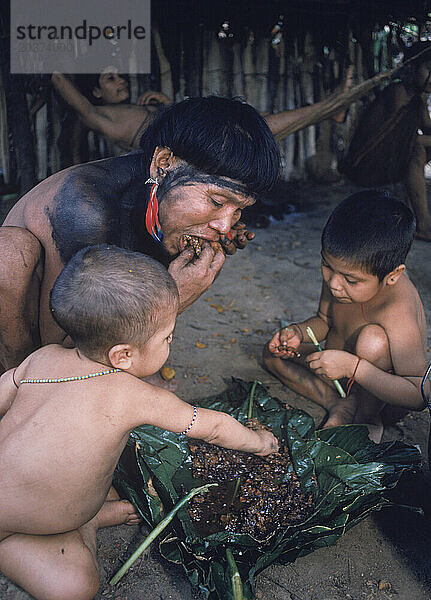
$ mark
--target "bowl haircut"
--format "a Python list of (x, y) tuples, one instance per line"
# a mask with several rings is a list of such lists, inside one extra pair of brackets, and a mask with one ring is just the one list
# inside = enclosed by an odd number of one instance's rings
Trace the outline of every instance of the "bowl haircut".
[(266, 122), (253, 107), (243, 102), (220, 97), (211, 96), (203, 98), (190, 98), (176, 104), (163, 111), (142, 135), (140, 142), (140, 146), (144, 153), (145, 171), (149, 172), (152, 157), (157, 146), (169, 148), (177, 158), (182, 159), (203, 173), (225, 177), (244, 184), (246, 195), (255, 196), (270, 190), (278, 178), (280, 167), (280, 157), (277, 144)]
[(151, 337), (164, 326), (165, 321), (178, 311), (179, 295), (175, 282), (164, 266), (146, 255), (109, 245), (98, 245), (83, 248), (69, 261), (58, 277), (51, 292), (50, 307), (55, 321), (72, 339), (76, 345), (87, 357), (95, 359), (106, 358), (110, 349), (117, 344), (128, 343), (142, 349)]
[(414, 214), (404, 203), (392, 197), (386, 190), (370, 189), (353, 194), (340, 203), (329, 217), (322, 234), (322, 250), (327, 253), (353, 266), (361, 268), (366, 272), (376, 276), (381, 280), (400, 265), (404, 263), (413, 240), (416, 224)]

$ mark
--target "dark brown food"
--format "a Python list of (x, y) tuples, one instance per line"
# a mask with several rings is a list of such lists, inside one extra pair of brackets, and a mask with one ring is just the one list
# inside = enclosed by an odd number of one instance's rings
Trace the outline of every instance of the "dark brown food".
[(221, 235), (219, 241), (221, 245), (224, 252), (228, 254), (231, 254), (235, 252), (236, 248), (236, 247), (232, 239), (231, 239), (226, 235)]
[[(279, 453), (264, 457), (242, 452), (225, 449), (193, 439), (189, 443), (193, 467), (193, 477), (208, 482), (219, 482), (219, 487), (210, 489), (205, 495), (197, 495), (190, 502), (188, 506), (189, 515), (199, 533), (204, 536), (223, 530), (239, 533), (247, 533), (259, 540), (263, 540), (276, 530), (300, 523), (308, 517), (312, 509), (312, 498), (310, 494), (304, 494), (300, 489), (299, 481), (292, 469), (288, 474), (290, 459), (287, 449), (282, 447)], [(261, 427), (254, 418), (249, 425), (254, 429)], [(240, 481), (237, 488), (238, 477)]]
[(291, 347), (282, 345), (275, 348), (280, 352), (285, 351), (289, 351), (293, 353), (293, 354), (296, 358), (300, 358), (301, 356), (301, 354)]

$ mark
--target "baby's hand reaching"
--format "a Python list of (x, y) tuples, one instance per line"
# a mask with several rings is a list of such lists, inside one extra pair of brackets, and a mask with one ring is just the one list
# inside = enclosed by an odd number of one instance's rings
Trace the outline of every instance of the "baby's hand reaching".
[(283, 328), (276, 332), (276, 333), (270, 341), (268, 345), (269, 351), (274, 355), (280, 358), (287, 358), (298, 357), (301, 355), (296, 351), (302, 341), (302, 332), (296, 324), (291, 325)]
[(271, 432), (264, 429), (261, 429), (254, 432), (261, 438), (263, 449), (259, 452), (254, 452), (258, 456), (265, 456), (273, 453), (277, 453), (279, 448), (277, 439)]

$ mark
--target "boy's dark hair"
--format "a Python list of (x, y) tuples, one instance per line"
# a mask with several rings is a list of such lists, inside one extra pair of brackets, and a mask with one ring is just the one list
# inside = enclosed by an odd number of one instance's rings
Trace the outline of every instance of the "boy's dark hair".
[(203, 98), (189, 98), (164, 110), (141, 137), (140, 144), (147, 162), (144, 166), (148, 173), (154, 151), (157, 146), (170, 148), (175, 156), (185, 161), (203, 173), (222, 176), (241, 182), (246, 188), (246, 194), (255, 196), (271, 189), (278, 177), (280, 166), (280, 157), (277, 144), (266, 122), (253, 107), (241, 101), (212, 96)]
[(411, 210), (402, 202), (394, 198), (386, 190), (370, 189), (353, 194), (340, 203), (335, 209), (327, 221), (322, 234), (322, 249), (331, 255), (363, 269), (367, 272), (378, 277), (380, 281), (388, 274), (405, 261), (413, 240), (416, 225), (415, 218)]
[(119, 248), (112, 245), (88, 246), (78, 252), (67, 264), (58, 277), (51, 292), (50, 307), (54, 318), (58, 324), (72, 339), (76, 345), (87, 357), (98, 359), (106, 357), (112, 347), (120, 343), (130, 343), (142, 348), (151, 336), (159, 329), (165, 313), (171, 309), (177, 311), (179, 298), (175, 282), (166, 269), (159, 263), (146, 255)]

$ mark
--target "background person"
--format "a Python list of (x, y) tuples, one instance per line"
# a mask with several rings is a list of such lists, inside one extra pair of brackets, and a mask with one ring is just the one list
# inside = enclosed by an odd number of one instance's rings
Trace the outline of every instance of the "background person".
[[(59, 73), (53, 73), (52, 78), (53, 85), (67, 103), (75, 112), (79, 119), (74, 126), (73, 140), (76, 148), (78, 143), (82, 148), (82, 140), (87, 137), (88, 130), (93, 130), (112, 140), (124, 151), (128, 151), (139, 148), (140, 137), (159, 113), (161, 106), (167, 106), (171, 104), (169, 98), (160, 92), (150, 90), (139, 96), (135, 105), (129, 102), (130, 97), (128, 77), (120, 74), (115, 67), (108, 67), (99, 75), (86, 75), (78, 76), (76, 84), (69, 78)], [(75, 164), (89, 159), (87, 155), (75, 151), (74, 156)]]
[[(75, 111), (83, 125), (89, 129), (94, 130), (117, 144), (124, 150), (138, 149), (142, 135), (163, 107), (169, 105), (171, 101), (166, 95), (150, 90), (141, 95), (135, 104), (126, 103), (129, 97), (129, 91), (126, 77), (121, 75), (112, 67), (108, 67), (100, 76), (84, 76), (85, 86), (81, 90), (66, 76), (57, 72), (52, 74), (52, 82), (58, 92), (71, 108)], [(262, 113), (272, 133), (276, 136), (294, 123), (317, 113), (321, 107), (326, 105), (327, 99), (312, 105), (284, 111), (277, 113)], [(350, 66), (346, 74), (346, 82), (340, 87), (339, 94), (345, 93), (352, 85), (352, 70)], [(345, 109), (333, 116), (338, 120), (344, 118)]]
[(359, 122), (351, 141), (347, 155), (339, 164), (339, 170), (356, 184), (368, 187), (373, 187), (403, 181), (408, 201), (416, 216), (416, 235), (419, 239), (431, 241), (431, 217), (428, 204), (424, 168), (431, 158), (431, 121), (427, 106), (427, 97), (431, 91), (431, 41), (415, 43), (404, 51), (404, 62), (409, 61), (397, 75), (400, 79), (388, 85), (366, 109)]

